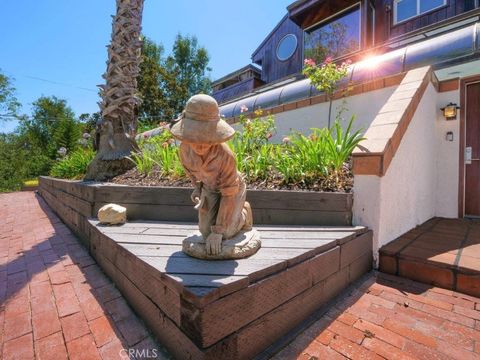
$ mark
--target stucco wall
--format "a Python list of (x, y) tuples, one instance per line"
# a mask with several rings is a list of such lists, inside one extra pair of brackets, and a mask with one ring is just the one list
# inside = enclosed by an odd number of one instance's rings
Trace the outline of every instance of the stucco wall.
[[(439, 109), (451, 101), (458, 101), (458, 91), (438, 94), (430, 83), (384, 177), (369, 175), (355, 176), (354, 189), (354, 223), (369, 226), (374, 231), (374, 257), (379, 248), (416, 226), (435, 216), (457, 217), (459, 120), (446, 122)], [(448, 131), (454, 132), (454, 142), (448, 142), (445, 138)]]
[[(272, 139), (273, 142), (280, 142), (282, 138), (292, 132), (292, 130), (299, 131), (305, 134), (309, 134), (311, 128), (321, 128), (327, 126), (328, 122), (328, 111), (329, 103), (327, 102), (280, 113), (275, 115), (277, 131), (276, 135)], [(357, 115), (354, 125), (354, 129), (361, 129), (366, 130), (384, 104), (395, 90), (396, 86), (394, 86), (364, 93), (346, 98), (346, 106), (349, 110), (344, 112), (343, 116), (344, 122), (348, 122), (353, 114)], [(332, 114), (335, 114), (337, 109), (341, 106), (343, 100), (334, 100), (332, 107)], [(334, 120), (334, 115), (332, 115), (332, 124)]]
[[(458, 217), (458, 184), (460, 133), (460, 114), (456, 120), (450, 121), (446, 121), (440, 109), (450, 102), (460, 104), (459, 90), (437, 94), (436, 113), (437, 151), (437, 193), (436, 216), (454, 218)], [(454, 138), (453, 142), (446, 141), (446, 135), (449, 131), (453, 132)]]

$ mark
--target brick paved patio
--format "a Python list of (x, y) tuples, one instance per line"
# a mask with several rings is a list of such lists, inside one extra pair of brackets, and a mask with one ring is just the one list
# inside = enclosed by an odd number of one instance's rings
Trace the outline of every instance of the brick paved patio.
[[(0, 194), (0, 353), (5, 360), (16, 359), (72, 359), (121, 359), (121, 349), (137, 349), (151, 351), (160, 349), (143, 324), (131, 310), (115, 287), (68, 229), (51, 211), (40, 197), (31, 192)], [(165, 354), (159, 353), (159, 358), (165, 358)]]
[[(79, 242), (51, 211), (40, 198), (31, 192), (0, 194), (0, 350), (3, 359), (79, 359), (120, 359), (119, 351), (124, 348), (134, 348), (146, 350), (161, 349), (112, 284), (97, 266)], [(273, 357), (277, 360), (302, 359), (308, 360), (323, 359), (480, 359), (480, 299), (452, 291), (438, 288), (386, 274), (372, 273), (360, 281), (333, 302), (324, 316), (309, 326)], [(160, 358), (168, 357), (162, 352)]]
[(480, 359), (480, 299), (449, 290), (433, 287), (406, 279), (380, 273), (372, 273), (358, 283), (357, 287), (348, 291), (336, 300), (323, 317), (305, 330), (280, 352), (274, 356), (274, 360), (293, 359), (313, 360), (318, 359), (423, 359), (427, 360), (438, 359), (456, 359), (461, 360)]

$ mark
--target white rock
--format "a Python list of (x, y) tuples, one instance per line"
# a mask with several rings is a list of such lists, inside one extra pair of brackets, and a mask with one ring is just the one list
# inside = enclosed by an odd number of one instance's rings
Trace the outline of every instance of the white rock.
[(107, 204), (100, 208), (98, 212), (98, 218), (101, 224), (106, 224), (111, 225), (124, 224), (126, 221), (126, 208), (116, 204)]

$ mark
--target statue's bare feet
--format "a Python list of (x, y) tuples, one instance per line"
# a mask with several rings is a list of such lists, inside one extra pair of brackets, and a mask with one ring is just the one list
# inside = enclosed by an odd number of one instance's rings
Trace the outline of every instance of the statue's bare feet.
[(206, 242), (206, 250), (208, 255), (217, 255), (221, 253), (222, 247), (222, 234), (212, 233), (207, 237)]

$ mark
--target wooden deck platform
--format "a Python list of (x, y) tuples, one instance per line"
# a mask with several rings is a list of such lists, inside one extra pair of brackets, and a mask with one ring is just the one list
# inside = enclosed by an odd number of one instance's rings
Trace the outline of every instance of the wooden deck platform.
[(207, 261), (190, 258), (181, 251), (182, 239), (198, 230), (195, 224), (159, 222), (130, 222), (122, 226), (110, 227), (100, 225), (94, 220), (90, 220), (90, 251), (105, 271), (113, 280), (135, 310), (146, 322), (162, 343), (179, 359), (247, 359), (253, 357), (301, 322), (350, 283), (372, 268), (372, 233), (363, 227), (256, 226), (261, 233), (262, 247), (257, 254), (247, 259), (222, 261)]

